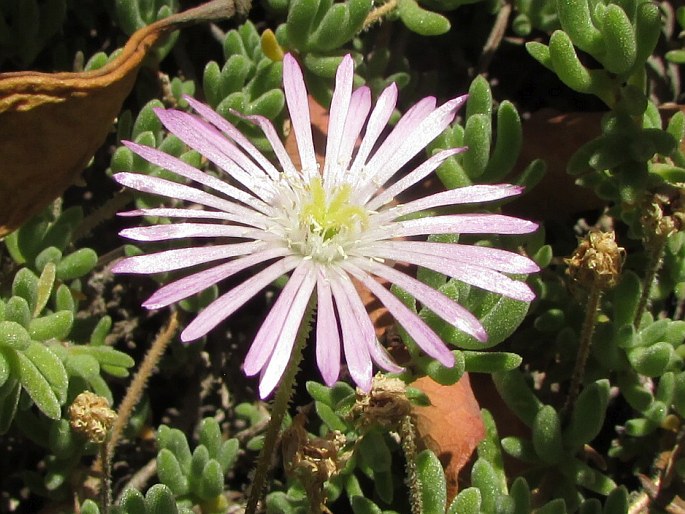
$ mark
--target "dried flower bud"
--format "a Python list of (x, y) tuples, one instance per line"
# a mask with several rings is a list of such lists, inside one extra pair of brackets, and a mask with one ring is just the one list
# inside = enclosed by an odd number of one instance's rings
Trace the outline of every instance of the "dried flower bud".
[(69, 408), (70, 425), (73, 430), (83, 435), (91, 442), (101, 444), (106, 440), (107, 435), (117, 416), (116, 412), (111, 409), (106, 399), (89, 391), (85, 391), (77, 396)]
[(379, 425), (383, 427), (397, 427), (403, 418), (411, 413), (411, 404), (406, 395), (406, 385), (401, 379), (391, 378), (379, 374), (374, 377), (371, 390), (368, 394), (357, 388), (357, 398), (354, 413), (360, 418), (362, 426)]
[(309, 435), (304, 427), (306, 419), (306, 414), (302, 412), (295, 417), (291, 426), (283, 433), (282, 442), (284, 467), (287, 473), (298, 478), (307, 492), (307, 496), (312, 505), (317, 504), (321, 511), (328, 511), (325, 507), (326, 501), (324, 487), (325, 482), (339, 473), (351, 456), (351, 451), (343, 451), (347, 439), (343, 434), (336, 430), (327, 433), (325, 437), (314, 437)]
[(618, 283), (625, 254), (625, 250), (615, 243), (615, 232), (601, 232), (593, 229), (581, 242), (572, 256), (564, 261), (568, 264), (567, 272), (573, 282), (589, 290), (594, 286), (602, 290), (610, 289)]
[(642, 225), (644, 230), (644, 237), (646, 241), (659, 240), (664, 240), (672, 234), (682, 229), (685, 218), (685, 190), (681, 188), (655, 194), (643, 209), (644, 213), (641, 218)]

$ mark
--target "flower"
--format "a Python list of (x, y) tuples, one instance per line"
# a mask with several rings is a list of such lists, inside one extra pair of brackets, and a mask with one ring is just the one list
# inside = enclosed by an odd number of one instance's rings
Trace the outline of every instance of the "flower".
[[(227, 177), (227, 181), (202, 172), (176, 158), (155, 149), (126, 141), (126, 146), (145, 159), (212, 191), (136, 173), (117, 173), (114, 178), (121, 184), (139, 191), (191, 202), (203, 209), (155, 208), (141, 209), (123, 214), (184, 218), (190, 221), (125, 229), (120, 234), (136, 241), (157, 241), (190, 238), (232, 238), (230, 242), (213, 246), (191, 247), (126, 258), (114, 266), (116, 272), (149, 274), (181, 269), (210, 262), (214, 265), (161, 287), (142, 305), (151, 309), (164, 307), (201, 291), (249, 267), (259, 270), (210, 304), (181, 332), (182, 341), (199, 339), (280, 276), (291, 275), (260, 328), (245, 359), (244, 370), (249, 377), (261, 373), (260, 395), (265, 398), (276, 387), (287, 365), (305, 310), (314, 292), (317, 298), (316, 331), (316, 360), (325, 383), (331, 386), (339, 377), (342, 347), (351, 377), (365, 392), (371, 388), (373, 362), (390, 373), (402, 371), (376, 339), (374, 328), (352, 280), (353, 276), (378, 298), (428, 355), (451, 367), (455, 357), (433, 330), (376, 279), (382, 279), (397, 285), (449, 323), (483, 342), (488, 337), (477, 318), (449, 297), (387, 264), (397, 261), (423, 266), (467, 283), (518, 300), (531, 301), (535, 296), (525, 283), (511, 279), (503, 273), (527, 273), (539, 270), (533, 261), (518, 254), (486, 247), (411, 240), (405, 238), (430, 234), (477, 233), (520, 234), (535, 231), (536, 223), (498, 214), (451, 214), (410, 219), (405, 216), (436, 207), (492, 201), (520, 194), (522, 188), (511, 185), (475, 185), (432, 194), (401, 205), (392, 205), (394, 197), (423, 179), (447, 159), (465, 148), (442, 150), (393, 183), (392, 177), (452, 122), (467, 96), (458, 97), (436, 107), (436, 98), (426, 97), (408, 110), (384, 140), (379, 139), (396, 105), (397, 87), (393, 83), (382, 92), (372, 110), (369, 87), (353, 88), (353, 60), (347, 55), (338, 68), (330, 112), (325, 163), (320, 171), (315, 156), (306, 89), (300, 68), (291, 54), (283, 60), (284, 89), (301, 163), (299, 170), (292, 162), (270, 121), (260, 116), (243, 117), (260, 127), (270, 142), (281, 169), (273, 165), (236, 127), (205, 105), (192, 98), (186, 99), (200, 116), (171, 109), (155, 110), (164, 127), (216, 165)], [(360, 145), (354, 148), (365, 125)]]

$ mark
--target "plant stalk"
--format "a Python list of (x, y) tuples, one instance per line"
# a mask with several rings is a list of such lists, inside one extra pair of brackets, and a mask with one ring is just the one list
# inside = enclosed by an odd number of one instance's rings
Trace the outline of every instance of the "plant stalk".
[(266, 430), (263, 446), (259, 455), (245, 510), (245, 514), (256, 514), (265, 486), (267, 476), (281, 430), (283, 420), (291, 399), (295, 384), (296, 375), (299, 370), (299, 365), (302, 359), (302, 353), (311, 329), (311, 320), (316, 303), (314, 295), (308, 306), (297, 334), (292, 353), (283, 376), (277, 388), (271, 411), (271, 417)]
[(665, 250), (668, 237), (663, 237), (655, 241), (650, 249), (649, 255), (649, 259), (643, 283), (640, 297), (633, 322), (634, 329), (638, 329), (643, 315), (647, 307), (652, 286), (660, 269), (663, 262), (663, 257)]
[(580, 389), (590, 351), (594, 330), (596, 323), (596, 317), (603, 291), (598, 285), (597, 282), (593, 282), (590, 290), (586, 307), (585, 317), (581, 332), (579, 349), (572, 375), (571, 384), (565, 403), (562, 409), (562, 413), (568, 413), (572, 410)]
[(414, 425), (411, 416), (407, 415), (402, 418), (400, 425), (400, 432), (401, 444), (405, 457), (405, 462), (406, 482), (408, 486), (412, 514), (423, 514), (423, 508), (421, 492), (421, 486), (416, 467), (417, 450), (416, 443), (416, 435)]

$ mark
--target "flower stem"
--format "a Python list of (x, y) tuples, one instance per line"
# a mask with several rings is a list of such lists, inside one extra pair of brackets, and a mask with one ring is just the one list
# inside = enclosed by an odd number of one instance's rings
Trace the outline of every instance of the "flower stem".
[(591, 286), (586, 307), (585, 317), (581, 332), (579, 348), (574, 369), (572, 375), (571, 384), (562, 412), (567, 413), (571, 411), (578, 395), (584, 374), (587, 361), (589, 354), (596, 321), (596, 315), (602, 295), (602, 290), (596, 282)]
[(649, 253), (649, 258), (645, 275), (642, 286), (643, 286), (633, 322), (633, 326), (638, 329), (643, 315), (647, 307), (652, 286), (659, 270), (660, 270), (662, 263), (668, 237), (662, 237), (654, 241), (651, 246)]
[(100, 446), (99, 450), (100, 454), (101, 468), (101, 481), (100, 485), (101, 489), (101, 510), (102, 514), (109, 514), (112, 503), (111, 472), (111, 455), (108, 450), (108, 442), (110, 438), (108, 437)]
[(400, 425), (400, 433), (401, 443), (405, 456), (405, 460), (406, 482), (409, 488), (409, 495), (412, 514), (423, 514), (423, 509), (420, 482), (416, 469), (416, 461), (417, 453), (415, 428), (411, 416), (407, 415), (402, 418)]
[(287, 367), (277, 389), (271, 411), (271, 417), (266, 430), (263, 446), (260, 452), (248, 497), (245, 514), (256, 514), (260, 499), (261, 499), (270, 465), (281, 430), (282, 423), (294, 389), (296, 375), (299, 370), (299, 365), (302, 359), (302, 352), (311, 329), (311, 321), (316, 302), (313, 296), (303, 317)]
[(370, 26), (379, 21), (385, 16), (389, 14), (394, 11), (397, 7), (397, 0), (389, 0), (384, 3), (378, 7), (372, 10), (367, 16), (363, 24), (363, 29), (368, 29)]

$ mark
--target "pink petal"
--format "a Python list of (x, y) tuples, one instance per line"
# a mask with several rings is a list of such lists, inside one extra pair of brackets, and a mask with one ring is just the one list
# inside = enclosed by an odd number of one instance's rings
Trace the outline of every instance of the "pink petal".
[(181, 334), (181, 340), (185, 342), (197, 339), (203, 336), (232, 314), (254, 296), (276, 279), (296, 267), (301, 261), (300, 257), (290, 256), (276, 262), (245, 281), (227, 293), (221, 296), (204, 309), (186, 328)]
[(116, 181), (125, 186), (142, 192), (154, 194), (179, 200), (183, 200), (215, 208), (235, 215), (232, 221), (237, 221), (263, 228), (267, 220), (263, 214), (250, 209), (231, 201), (225, 200), (195, 188), (160, 178), (136, 173), (118, 173), (113, 177)]
[(380, 239), (436, 234), (523, 234), (533, 232), (538, 229), (538, 224), (533, 222), (499, 214), (455, 214), (441, 216), (427, 217), (403, 221), (394, 222), (381, 230), (370, 231), (365, 235), (370, 239), (374, 237)]
[(264, 171), (269, 175), (272, 180), (278, 180), (279, 173), (270, 161), (232, 124), (207, 105), (199, 101), (188, 95), (184, 95), (184, 99), (200, 114), (208, 121), (238, 144), (245, 152), (258, 162)]
[(303, 78), (302, 72), (294, 57), (288, 53), (283, 60), (283, 85), (289, 112), (299, 151), (302, 168), (302, 174), (305, 179), (309, 180), (318, 174), (317, 163), (314, 150), (307, 93)]
[(331, 290), (338, 310), (343, 342), (344, 351), (349, 372), (356, 384), (366, 392), (370, 391), (372, 379), (372, 363), (367, 343), (364, 339), (363, 331), (358, 320), (358, 316), (349, 302), (347, 294), (340, 284), (344, 280), (350, 280), (341, 275), (336, 277), (330, 277)]
[(483, 246), (465, 245), (453, 243), (447, 243), (416, 241), (386, 241), (375, 244), (376, 249), (389, 248), (400, 252), (405, 251), (426, 254), (451, 260), (484, 267), (507, 273), (531, 273), (539, 271), (539, 266), (533, 261), (528, 258), (513, 252)]
[(355, 145), (368, 116), (371, 106), (371, 93), (369, 87), (363, 86), (353, 92), (350, 104), (348, 114), (343, 132), (343, 137), (338, 154), (337, 165), (338, 173), (334, 174), (333, 186), (339, 186), (345, 181)]
[(387, 371), (398, 373), (404, 370), (391, 360), (388, 355), (379, 343), (375, 334), (375, 329), (364, 304), (352, 282), (347, 277), (338, 281), (345, 293), (348, 301), (354, 313), (357, 322), (362, 331), (362, 337), (361, 341), (366, 344), (372, 358), (379, 366)]
[(143, 306), (149, 309), (161, 308), (188, 297), (213, 285), (245, 269), (265, 261), (287, 255), (287, 250), (278, 248), (266, 250), (234, 260), (202, 271), (170, 283), (157, 290), (149, 299), (144, 302)]
[[(256, 195), (267, 203), (274, 196), (274, 190), (271, 182), (262, 180), (247, 172), (242, 166), (246, 160), (244, 154), (227, 138), (207, 122), (190, 114), (175, 110), (156, 109), (155, 112), (166, 128), (190, 147), (196, 150), (250, 190)], [(260, 169), (260, 174), (264, 174)]]
[(176, 218), (209, 219), (215, 219), (231, 221), (235, 219), (235, 215), (220, 211), (209, 211), (197, 209), (169, 208), (145, 208), (116, 213), (119, 216), (125, 217), (138, 216), (163, 217)]
[(156, 241), (194, 237), (235, 237), (246, 238), (255, 233), (255, 229), (250, 227), (230, 225), (202, 223), (178, 223), (176, 224), (154, 225), (150, 226), (131, 228), (122, 230), (119, 234), (130, 239), (141, 241)]
[[(403, 166), (429, 143), (439, 135), (454, 119), (458, 110), (466, 102), (466, 95), (447, 102), (422, 119), (415, 115), (416, 121), (421, 120), (418, 126), (408, 125), (401, 128), (399, 124), (383, 145), (368, 163), (368, 169), (372, 171), (364, 186), (366, 193), (365, 200), (388, 180)], [(396, 136), (392, 137), (396, 131)]]
[(247, 243), (239, 243), (201, 247), (196, 247), (170, 250), (144, 255), (129, 257), (118, 262), (111, 268), (114, 273), (158, 273), (181, 269), (212, 261), (246, 254), (258, 251), (265, 246), (263, 242), (249, 242)]
[(437, 334), (416, 314), (405, 305), (393, 294), (363, 271), (357, 269), (356, 277), (378, 298), (398, 322), (406, 329), (408, 333), (423, 350), (430, 356), (436, 359), (444, 365), (450, 367), (454, 365), (454, 356)]
[[(391, 267), (369, 259), (353, 259), (356, 267), (361, 268), (393, 283), (408, 293), (437, 315), (455, 327), (482, 342), (486, 341), (488, 336), (478, 319), (465, 308), (441, 292), (406, 274)], [(349, 260), (346, 266), (353, 264)]]
[[(266, 213), (273, 212), (272, 208), (252, 195), (230, 185), (224, 181), (207, 173), (205, 173), (193, 167), (181, 160), (156, 149), (128, 141), (122, 143), (131, 150), (151, 163), (161, 167), (181, 176), (197, 182), (209, 187), (241, 202), (261, 212)], [(115, 180), (118, 175), (114, 175)]]
[(398, 93), (396, 83), (391, 83), (380, 95), (370, 115), (364, 136), (349, 172), (349, 177), (357, 177), (364, 166), (369, 155), (375, 146), (377, 140), (384, 129), (394, 110), (397, 100)]
[(283, 327), (290, 315), (291, 309), (302, 285), (310, 270), (303, 260), (295, 269), (275, 301), (264, 321), (260, 327), (244, 360), (243, 370), (247, 376), (253, 376), (260, 372), (269, 360), (278, 341)]
[(278, 384), (289, 362), (295, 340), (306, 308), (316, 282), (316, 272), (310, 269), (290, 307), (289, 314), (278, 338), (278, 342), (262, 375), (259, 386), (260, 395), (262, 399), (266, 398)]
[(244, 115), (236, 111), (232, 110), (232, 114), (251, 122), (260, 127), (270, 144), (285, 174), (289, 176), (296, 176), (297, 172), (282, 142), (270, 120), (263, 116), (259, 115)]
[(354, 73), (354, 68), (351, 56), (348, 54), (343, 59), (337, 70), (336, 77), (336, 83), (331, 103), (327, 135), (326, 156), (323, 174), (323, 181), (327, 182), (334, 178), (329, 175), (338, 170), (339, 152), (344, 134), (344, 129), (349, 110), (352, 92), (352, 88)]
[(316, 335), (316, 357), (318, 366), (326, 385), (330, 387), (337, 381), (340, 371), (340, 341), (338, 321), (336, 317), (330, 286), (326, 277), (320, 274), (317, 281), (317, 312)]
[[(406, 111), (386, 138), (382, 142), (371, 158), (367, 161), (368, 153), (364, 158), (364, 162), (359, 162), (359, 154), (355, 160), (352, 172), (354, 177), (361, 177), (355, 184), (356, 189), (360, 190), (360, 195), (370, 179), (374, 178), (374, 183), (377, 189), (381, 184), (375, 181), (375, 177), (380, 171), (377, 166), (380, 161), (387, 160), (392, 153), (397, 153), (402, 146), (410, 143), (408, 136), (416, 129), (418, 124), (435, 109), (436, 101), (435, 97), (427, 97), (422, 99)], [(362, 175), (362, 166), (365, 171)], [(362, 198), (366, 199), (364, 194)]]
[[(411, 213), (438, 207), (468, 203), (473, 203), (488, 202), (518, 195), (522, 192), (523, 187), (507, 184), (500, 185), (478, 185), (462, 187), (444, 191), (437, 193), (400, 205), (388, 212), (388, 217), (392, 216), (392, 220)], [(387, 214), (383, 212), (383, 217)]]
[(529, 302), (535, 299), (535, 295), (524, 282), (516, 281), (496, 271), (475, 265), (451, 261), (438, 256), (410, 251), (399, 251), (387, 247), (369, 248), (366, 255), (392, 259), (422, 266), (457, 279), (468, 284), (518, 300)]
[(368, 202), (366, 206), (368, 210), (375, 210), (391, 201), (399, 194), (423, 179), (431, 173), (447, 160), (451, 156), (461, 153), (466, 150), (465, 146), (441, 151), (431, 157), (415, 169), (393, 184)]

